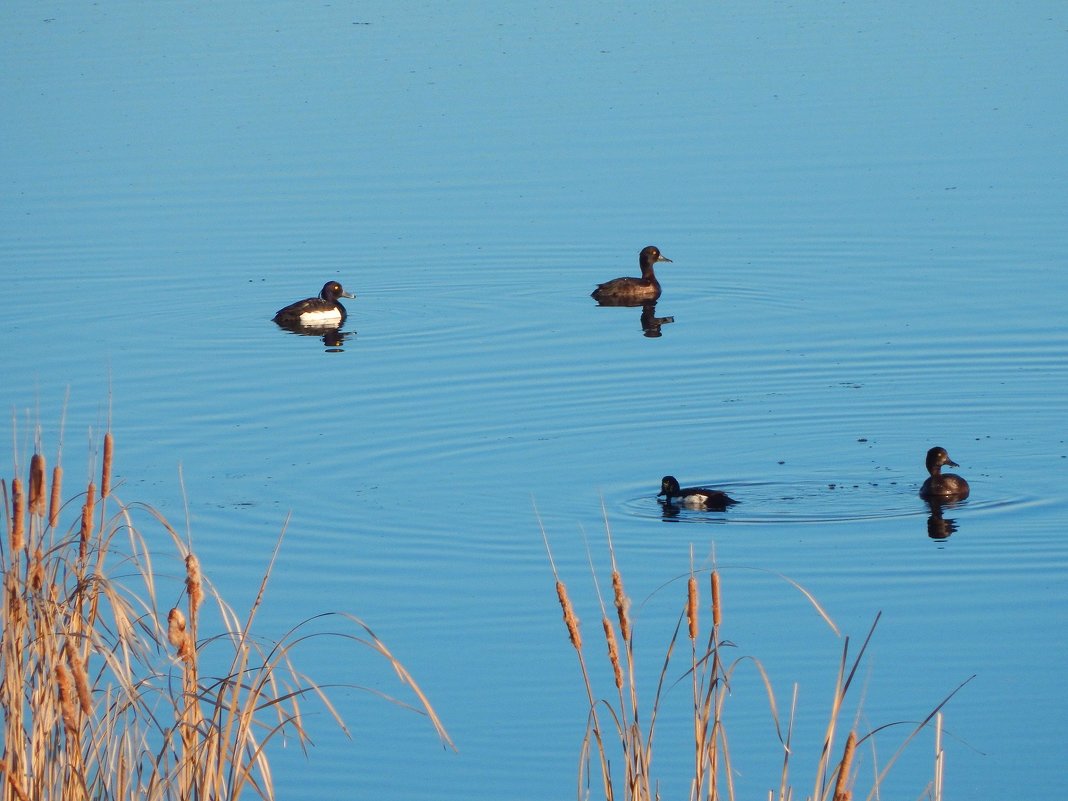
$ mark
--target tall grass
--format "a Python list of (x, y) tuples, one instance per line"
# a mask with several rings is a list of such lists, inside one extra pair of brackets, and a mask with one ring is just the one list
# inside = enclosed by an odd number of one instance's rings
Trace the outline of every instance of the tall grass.
[[(724, 711), (731, 696), (733, 675), (743, 665), (754, 665), (766, 692), (778, 748), (782, 753), (781, 772), (768, 780), (768, 800), (789, 801), (801, 797), (818, 801), (851, 801), (858, 778), (856, 750), (888, 725), (862, 734), (851, 726), (840, 746), (841, 721), (846, 699), (878, 623), (878, 616), (854, 655), (849, 637), (844, 637), (830, 700), (828, 717), (819, 754), (814, 758), (814, 788), (802, 794), (794, 788), (790, 774), (797, 757), (793, 737), (799, 689), (795, 684), (788, 717), (783, 718), (770, 677), (758, 658), (737, 655), (736, 647), (725, 637), (722, 577), (719, 570), (696, 571), (691, 563), (677, 621), (657, 673), (652, 699), (644, 704), (639, 693), (639, 668), (635, 655), (631, 606), (608, 531), (612, 600), (605, 602), (590, 558), (605, 640), (606, 656), (615, 687), (602, 694), (594, 690), (593, 671), (577, 613), (558, 571), (543, 527), (543, 534), (570, 643), (576, 654), (588, 708), (586, 732), (582, 742), (578, 798), (590, 799), (595, 780), (605, 801), (652, 801), (661, 797), (652, 767), (657, 730), (668, 689), (684, 683), (688, 689), (692, 719), (683, 723), (692, 729), (692, 765), (688, 788), (691, 801), (735, 801), (735, 755), (730, 746)], [(915, 725), (885, 765), (875, 775), (864, 797), (877, 798), (885, 777), (911, 740), (934, 719), (937, 732), (933, 777), (920, 796), (942, 801), (941, 708), (969, 679), (952, 691), (921, 723)], [(780, 577), (798, 589), (836, 635), (841, 636), (838, 627), (814, 597), (794, 581)], [(707, 632), (701, 636), (702, 618)], [(675, 653), (685, 648), (683, 658)]]
[[(116, 497), (112, 477), (114, 438), (105, 435), (99, 493), (92, 479), (84, 491), (61, 503), (63, 470), (54, 466), (48, 488), (46, 460), (38, 448), (29, 462), (28, 487), (19, 475), (1, 483), (6, 534), (0, 547), (0, 727), (0, 800), (37, 801), (88, 799), (237, 799), (244, 791), (267, 800), (274, 797), (269, 744), (282, 734), (308, 747), (303, 704), (314, 699), (345, 732), (345, 725), (323, 688), (296, 667), (297, 645), (317, 635), (302, 621), (277, 642), (264, 641), (252, 633), (281, 541), (275, 547), (251, 608), (242, 617), (226, 604), (206, 578), (197, 557), (162, 516), (146, 505), (124, 503)], [(341, 629), (332, 633), (382, 657), (415, 700), (410, 704), (383, 696), (425, 715), (445, 745), (453, 745), (432, 706), (410, 674), (366, 624), (350, 614), (331, 615)], [(159, 580), (145, 536), (134, 522), (135, 516), (167, 532), (177, 547), (185, 582)], [(160, 595), (180, 598), (174, 605), (160, 603)]]

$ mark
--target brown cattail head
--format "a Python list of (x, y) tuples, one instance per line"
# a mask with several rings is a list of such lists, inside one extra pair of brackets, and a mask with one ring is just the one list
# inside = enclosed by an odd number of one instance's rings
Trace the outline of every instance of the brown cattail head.
[(62, 503), (61, 496), (63, 471), (61, 466), (57, 465), (53, 470), (49, 514), (49, 525), (53, 528), (57, 527), (59, 514)]
[(45, 582), (45, 574), (43, 562), (43, 553), (40, 547), (36, 548), (31, 561), (28, 576), (28, 582), (31, 588), (35, 593), (39, 593), (43, 587)]
[(850, 801), (851, 797), (851, 791), (847, 789), (848, 782), (851, 764), (855, 751), (856, 743), (856, 736), (855, 732), (851, 731), (847, 739), (844, 750), (842, 760), (839, 766), (834, 795), (834, 801)]
[(95, 505), (95, 486), (91, 481), (88, 486), (86, 500), (82, 509), (79, 556), (81, 560), (86, 557), (88, 550), (88, 544), (92, 534), (94, 509)]
[(720, 583), (718, 572), (713, 570), (711, 574), (711, 585), (712, 603), (713, 621), (714, 627), (718, 628), (721, 623)]
[(581, 650), (582, 642), (579, 626), (579, 620), (575, 614), (567, 593), (565, 585), (557, 579), (556, 586), (559, 601), (563, 611), (563, 618), (568, 630), (571, 643), (576, 650)]
[(21, 479), (17, 477), (12, 480), (12, 512), (13, 516), (10, 534), (10, 546), (13, 553), (23, 550), (25, 543), (25, 498)]
[(188, 662), (192, 657), (193, 651), (189, 636), (186, 629), (186, 618), (179, 608), (171, 608), (168, 617), (168, 640), (176, 650), (178, 657)]
[(688, 593), (686, 611), (689, 629), (689, 639), (696, 640), (698, 633), (698, 599), (697, 582), (695, 577), (691, 575), (688, 580)]
[(606, 638), (608, 649), (608, 655), (613, 668), (616, 688), (621, 689), (623, 685), (623, 675), (619, 657), (617, 642), (614, 629), (609, 618), (606, 616), (602, 618), (602, 623)]
[(64, 650), (71, 672), (82, 712), (86, 715), (91, 714), (92, 707), (91, 694), (86, 673), (85, 666), (81, 660), (71, 639), (67, 639)]
[(186, 582), (186, 587), (189, 598), (190, 618), (195, 622), (200, 605), (204, 597), (204, 593), (200, 568), (198, 558), (191, 552), (185, 559), (187, 573)]
[(112, 470), (113, 450), (114, 446), (112, 432), (105, 433), (104, 441), (103, 464), (101, 480), (101, 489), (100, 496), (102, 500), (110, 495)]
[(624, 642), (630, 642), (629, 601), (625, 594), (621, 574), (616, 570), (612, 570), (612, 583), (614, 595), (614, 600), (620, 625), (620, 630), (621, 636)]
[(45, 476), (46, 468), (45, 457), (39, 453), (35, 453), (31, 458), (29, 484), (29, 510), (31, 515), (43, 516), (45, 512)]
[(73, 685), (69, 675), (61, 663), (56, 665), (55, 673), (59, 702), (63, 721), (68, 737), (75, 736), (78, 730), (77, 719), (75, 712), (74, 695)]

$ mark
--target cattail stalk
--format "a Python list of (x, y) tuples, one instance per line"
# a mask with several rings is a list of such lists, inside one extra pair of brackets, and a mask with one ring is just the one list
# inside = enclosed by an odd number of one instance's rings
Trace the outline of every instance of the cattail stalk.
[(45, 457), (39, 453), (35, 453), (31, 458), (29, 484), (29, 510), (31, 515), (43, 516), (45, 511), (45, 474), (46, 468)]
[(58, 465), (53, 468), (49, 515), (49, 525), (53, 528), (57, 527), (62, 500), (61, 496), (63, 471), (61, 466)]
[(567, 593), (566, 588), (563, 582), (556, 580), (556, 588), (558, 597), (563, 613), (563, 618), (568, 630), (570, 640), (573, 646), (577, 651), (581, 651), (582, 646), (582, 642), (578, 618), (574, 611)]
[(20, 551), (25, 547), (25, 498), (21, 479), (17, 477), (12, 480), (12, 509), (13, 517), (10, 535), (10, 545), (12, 553)]
[(713, 570), (711, 574), (711, 586), (712, 602), (713, 624), (717, 630), (721, 624), (720, 584), (718, 571)]
[(856, 736), (855, 732), (851, 731), (847, 739), (844, 750), (842, 759), (838, 769), (838, 774), (834, 794), (834, 801), (850, 801), (852, 794), (847, 788), (851, 764), (854, 756), (856, 744)]
[(100, 496), (102, 500), (110, 495), (111, 485), (112, 467), (114, 444), (112, 432), (107, 432), (104, 438), (103, 464), (102, 471)]

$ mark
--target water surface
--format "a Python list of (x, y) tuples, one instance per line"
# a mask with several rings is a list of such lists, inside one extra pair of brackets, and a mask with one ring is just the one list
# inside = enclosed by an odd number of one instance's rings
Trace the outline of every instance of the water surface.
[[(262, 619), (270, 637), (320, 610), (347, 609), (369, 622), (426, 689), (461, 751), (443, 751), (423, 721), (354, 691), (338, 696), (355, 740), (336, 735), (323, 714), (311, 755), (281, 751), (275, 772), (281, 798), (569, 798), (586, 714), (579, 674), (560, 621), (534, 503), (592, 642), (599, 614), (586, 555), (607, 571), (602, 504), (637, 613), (650, 690), (681, 606), (689, 564), (723, 570), (729, 639), (765, 662), (783, 706), (798, 682), (796, 786), (808, 789), (842, 644), (780, 573), (804, 584), (856, 641), (883, 612), (868, 660), (860, 728), (922, 718), (969, 675), (977, 676), (947, 707), (947, 797), (1011, 798), (1023, 781), (1043, 798), (1063, 794), (1065, 575), (1066, 244), (1065, 11), (1054, 3), (979, 10), (962, 3), (812, 10), (771, 3), (754, 7), (566, 9), (543, 5), (485, 11), (406, 4), (259, 5), (255, 12), (204, 5), (49, 7), (14, 2), (0, 11), (4, 143), (0, 270), (8, 300), (0, 399), (16, 420), (15, 447), (26, 454), (37, 420), (51, 459), (65, 412), (63, 458), (70, 476), (87, 475), (86, 437), (110, 422), (118, 440), (122, 498), (155, 504), (190, 535), (209, 575), (236, 606), (251, 602), (279, 531), (287, 533)], [(777, 781), (781, 757), (759, 681), (739, 672), (730, 729), (741, 795), (762, 794)], [(661, 337), (643, 336), (641, 309), (599, 308), (587, 295), (598, 282), (637, 271), (637, 251), (649, 243), (664, 251)], [(272, 313), (335, 278), (357, 293), (339, 346), (277, 329)], [(938, 523), (916, 494), (930, 445), (947, 446), (973, 492)], [(726, 488), (742, 503), (726, 512), (665, 515), (654, 497), (663, 474)], [(668, 701), (681, 715), (662, 719), (655, 764), (666, 796), (686, 794), (684, 685)], [(326, 645), (307, 654), (309, 674), (393, 690), (389, 674)], [(918, 797), (931, 772), (929, 736), (895, 766), (886, 793)], [(883, 765), (907, 730), (899, 726), (877, 750)]]

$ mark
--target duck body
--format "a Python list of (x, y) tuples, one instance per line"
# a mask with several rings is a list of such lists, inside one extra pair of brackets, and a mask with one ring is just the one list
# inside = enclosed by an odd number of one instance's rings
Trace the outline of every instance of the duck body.
[(738, 502), (722, 491), (701, 487), (695, 487), (681, 488), (675, 476), (663, 476), (661, 490), (657, 496), (664, 496), (666, 504), (676, 504), (696, 509), (706, 509), (722, 511)]
[(661, 293), (661, 287), (655, 275), (653, 265), (658, 262), (671, 262), (671, 260), (663, 256), (656, 246), (647, 246), (639, 253), (639, 263), (642, 277), (621, 277), (601, 284), (591, 293), (591, 297), (601, 302), (620, 304), (628, 302), (638, 303), (657, 300)]
[(337, 299), (342, 297), (354, 299), (355, 295), (345, 291), (340, 283), (332, 280), (323, 285), (318, 297), (301, 300), (280, 309), (273, 318), (274, 323), (285, 326), (316, 327), (338, 327), (344, 322), (347, 313), (343, 305)]
[(941, 472), (942, 466), (960, 467), (957, 463), (951, 460), (948, 453), (944, 448), (936, 446), (929, 450), (926, 457), (926, 467), (930, 475), (922, 484), (919, 494), (924, 499), (939, 501), (951, 501), (962, 500), (968, 497), (970, 490), (968, 482), (961, 476), (954, 474)]

